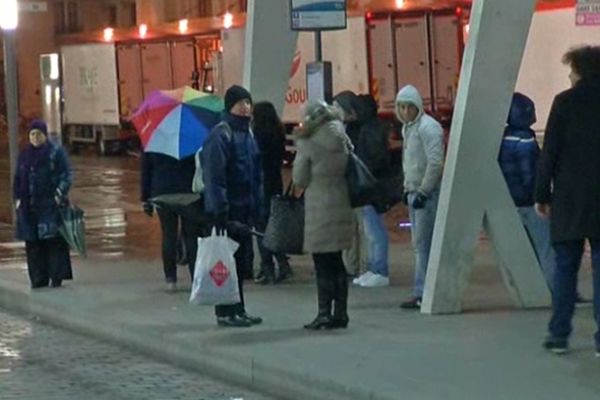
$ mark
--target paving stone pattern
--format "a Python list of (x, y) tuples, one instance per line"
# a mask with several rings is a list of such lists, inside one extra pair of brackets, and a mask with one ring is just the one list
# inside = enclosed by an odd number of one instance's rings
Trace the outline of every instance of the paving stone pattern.
[(53, 328), (38, 322), (14, 316), (0, 310), (0, 399), (5, 400), (202, 400), (275, 400), (268, 397), (229, 385), (165, 364), (153, 361), (128, 351), (87, 338)]

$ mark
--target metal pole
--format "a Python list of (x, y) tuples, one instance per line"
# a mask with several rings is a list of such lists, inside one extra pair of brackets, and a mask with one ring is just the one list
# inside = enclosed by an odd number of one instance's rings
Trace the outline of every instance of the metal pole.
[(10, 169), (9, 168), (10, 177), (11, 211), (11, 216), (13, 223), (15, 220), (15, 215), (14, 201), (12, 201), (12, 191), (14, 176), (16, 171), (16, 167), (18, 151), (18, 128), (19, 124), (18, 117), (18, 92), (17, 69), (16, 42), (16, 30), (3, 30), (4, 52), (5, 90), (7, 114), (9, 151)]
[(322, 41), (321, 32), (322, 31), (319, 30), (315, 31), (315, 61), (320, 62), (322, 61)]

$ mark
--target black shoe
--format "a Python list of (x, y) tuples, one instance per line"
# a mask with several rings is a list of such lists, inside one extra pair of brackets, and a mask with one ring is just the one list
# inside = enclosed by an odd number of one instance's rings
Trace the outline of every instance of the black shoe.
[(236, 315), (232, 315), (234, 316), (217, 317), (217, 323), (219, 326), (226, 327), (250, 327), (252, 324), (246, 319), (244, 319)]
[(31, 284), (31, 289), (37, 289), (44, 288), (49, 286), (49, 283), (47, 282), (37, 282), (33, 284)]
[(50, 285), (50, 287), (54, 288), (58, 288), (62, 286), (62, 280), (58, 279), (54, 279), (56, 280), (51, 280)]
[(400, 307), (403, 309), (417, 310), (421, 308), (421, 303), (422, 299), (419, 297), (414, 297), (409, 300), (402, 303), (401, 303)]
[(562, 339), (550, 337), (547, 337), (543, 343), (543, 347), (548, 350), (555, 354), (564, 354), (568, 352), (568, 343), (566, 339)]
[(311, 330), (330, 329), (334, 326), (332, 326), (333, 322), (332, 317), (329, 315), (318, 315), (311, 323), (304, 325), (304, 329)]
[(343, 318), (339, 318), (333, 317), (331, 321), (330, 329), (346, 329), (349, 323), (349, 318), (347, 317)]
[(260, 317), (252, 316), (246, 313), (247, 312), (244, 312), (237, 314), (237, 317), (244, 320), (248, 321), (251, 325), (257, 325), (262, 323), (263, 321), (264, 320)]
[(592, 303), (592, 300), (585, 298), (579, 293), (577, 293), (575, 302), (576, 306), (579, 306), (588, 305)]
[(259, 280), (263, 278), (264, 272), (261, 270), (260, 270), (255, 277), (255, 280)]
[(254, 280), (254, 283), (261, 285), (270, 285), (275, 284), (275, 278), (271, 275), (266, 274), (262, 273)]
[(293, 272), (289, 265), (288, 265), (284, 267), (280, 267), (280, 269), (276, 279), (275, 278), (275, 283), (280, 283), (286, 280), (287, 280), (293, 276)]

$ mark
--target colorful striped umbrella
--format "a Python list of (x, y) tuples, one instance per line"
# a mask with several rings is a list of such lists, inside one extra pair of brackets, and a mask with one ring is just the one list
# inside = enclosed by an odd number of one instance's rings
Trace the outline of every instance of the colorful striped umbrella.
[(146, 98), (131, 119), (140, 137), (145, 152), (152, 152), (165, 154), (178, 159), (183, 159), (196, 153), (201, 147), (206, 137), (214, 125), (219, 122), (219, 115), (223, 108), (223, 100), (217, 96), (198, 91), (186, 86), (180, 89), (153, 92)]

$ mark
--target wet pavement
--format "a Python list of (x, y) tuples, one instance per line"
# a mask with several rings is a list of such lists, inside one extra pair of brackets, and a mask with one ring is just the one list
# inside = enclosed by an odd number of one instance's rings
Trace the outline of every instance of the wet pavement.
[[(70, 200), (85, 211), (87, 240), (90, 257), (109, 259), (117, 259), (123, 257), (131, 257), (150, 260), (160, 257), (160, 228), (157, 218), (150, 218), (141, 212), (139, 197), (139, 160), (132, 157), (99, 157), (88, 155), (86, 156), (71, 156), (75, 179), (70, 195)], [(4, 261), (24, 259), (24, 247), (22, 243), (14, 242), (12, 228), (3, 223), (0, 227), (0, 263)], [(0, 179), (8, 179), (4, 163), (0, 162)], [(7, 191), (0, 191), (0, 198), (4, 205), (8, 195)], [(2, 215), (6, 221), (6, 210)]]
[[(150, 218), (141, 211), (139, 180), (139, 159), (134, 157), (101, 157), (88, 155), (70, 157), (74, 172), (74, 183), (70, 195), (71, 201), (85, 211), (86, 229), (86, 236), (90, 257), (96, 259), (125, 259), (160, 260), (160, 226), (157, 216)], [(24, 243), (15, 241), (12, 227), (5, 223), (0, 223), (0, 262), (24, 260)], [(409, 235), (406, 228), (400, 229), (398, 224), (406, 220), (406, 213), (403, 207), (397, 206), (386, 215), (386, 221), (392, 242), (408, 243)], [(8, 180), (8, 161), (0, 159), (0, 180)], [(0, 187), (0, 204), (8, 205), (8, 193), (5, 187)], [(0, 210), (0, 221), (7, 221), (9, 213), (7, 210)], [(290, 174), (288, 169), (284, 169), (284, 175), (287, 179)]]
[[(163, 291), (158, 220), (144, 215), (139, 208), (138, 160), (134, 158), (80, 156), (72, 158), (76, 176), (71, 199), (86, 211), (90, 254), (86, 261), (74, 256), (75, 280), (59, 290), (30, 291), (27, 278), (22, 245), (13, 241), (11, 228), (5, 225), (0, 228), (0, 304), (22, 315), (40, 316), (44, 322), (112, 342), (124, 348), (232, 382), (287, 399), (345, 400), (450, 399), (532, 399), (593, 398), (600, 393), (600, 362), (593, 357), (592, 334), (595, 326), (590, 308), (578, 310), (571, 354), (561, 359), (545, 353), (541, 347), (549, 310), (517, 310), (512, 305), (488, 244), (482, 239), (477, 252), (470, 286), (464, 298), (464, 314), (449, 316), (427, 316), (400, 310), (398, 304), (410, 294), (413, 261), (407, 231), (396, 226), (405, 216), (403, 207), (397, 207), (385, 217), (391, 235), (390, 258), (391, 286), (377, 289), (351, 288), (349, 298), (350, 328), (334, 332), (307, 332), (300, 327), (314, 316), (316, 304), (312, 264), (307, 256), (293, 257), (291, 261), (296, 275), (289, 284), (265, 287), (249, 284), (246, 291), (249, 311), (265, 318), (264, 324), (245, 330), (226, 330), (216, 326), (212, 307), (197, 307), (189, 304), (189, 276), (182, 272), (181, 289), (172, 295)], [(581, 276), (581, 291), (588, 298), (591, 292), (590, 260), (587, 254)], [(29, 329), (5, 325), (0, 331)], [(119, 364), (122, 360), (117, 356), (107, 362)], [(88, 354), (105, 351), (93, 346)], [(0, 199), (7, 199), (9, 195), (0, 193)]]
[(120, 348), (50, 327), (34, 320), (21, 318), (4, 312), (0, 309), (0, 399), (5, 400), (230, 400), (274, 400), (269, 397), (219, 382), (201, 375), (149, 359)]

